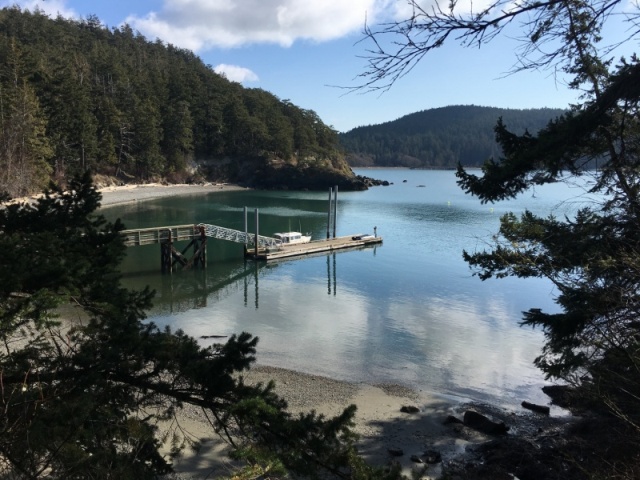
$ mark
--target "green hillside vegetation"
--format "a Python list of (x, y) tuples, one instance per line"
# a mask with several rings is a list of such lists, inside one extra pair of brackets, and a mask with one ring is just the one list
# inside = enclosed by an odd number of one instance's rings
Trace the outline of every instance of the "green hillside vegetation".
[(514, 132), (521, 134), (528, 130), (532, 135), (548, 124), (550, 120), (562, 114), (564, 110), (547, 108), (522, 110), (475, 106), (450, 106), (417, 112), (383, 124), (359, 127), (340, 135), (340, 142), (348, 153), (347, 160), (351, 166), (377, 166), (427, 168), (453, 168), (459, 164), (472, 167), (479, 167), (489, 158), (498, 158), (502, 152), (495, 139), (494, 129), (499, 118)]
[[(324, 188), (335, 183), (344, 188), (366, 188), (356, 180), (340, 151), (337, 132), (323, 123), (314, 111), (303, 109), (260, 89), (247, 89), (217, 74), (190, 51), (156, 41), (152, 43), (126, 25), (108, 30), (95, 16), (79, 21), (62, 18), (51, 19), (40, 11), (28, 12), (15, 7), (0, 10), (0, 192), (12, 198), (39, 191), (52, 179), (64, 186), (72, 177), (87, 171), (127, 182), (165, 181), (174, 182), (194, 182), (206, 180), (232, 181), (255, 187)], [(293, 173), (296, 184), (288, 184)]]

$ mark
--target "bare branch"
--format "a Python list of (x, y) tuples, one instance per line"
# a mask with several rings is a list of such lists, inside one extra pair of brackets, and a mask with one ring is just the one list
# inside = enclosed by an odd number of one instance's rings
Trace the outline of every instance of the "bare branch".
[[(515, 53), (517, 59), (510, 73), (533, 69), (549, 69), (556, 74), (560, 72), (576, 74), (571, 59), (575, 57), (577, 45), (589, 46), (593, 58), (597, 57), (597, 44), (601, 39), (599, 35), (602, 27), (621, 0), (598, 0), (591, 2), (568, 0), (549, 0), (545, 1), (527, 0), (515, 3), (504, 0), (497, 0), (479, 12), (473, 11), (473, 4), (468, 12), (462, 12), (459, 4), (455, 0), (444, 7), (438, 1), (428, 9), (420, 6), (416, 0), (408, 0), (413, 12), (409, 18), (376, 26), (364, 25), (362, 42), (371, 42), (372, 46), (361, 58), (367, 59), (368, 67), (357, 77), (365, 81), (350, 90), (367, 91), (386, 91), (397, 81), (409, 73), (430, 52), (453, 40), (464, 47), (480, 47), (505, 33), (505, 29), (515, 23), (521, 34), (513, 39), (519, 43)], [(630, 34), (632, 38), (640, 30), (636, 27)], [(636, 21), (638, 17), (630, 17), (629, 21)], [(614, 46), (606, 46), (608, 52)], [(583, 79), (579, 77), (578, 85)]]

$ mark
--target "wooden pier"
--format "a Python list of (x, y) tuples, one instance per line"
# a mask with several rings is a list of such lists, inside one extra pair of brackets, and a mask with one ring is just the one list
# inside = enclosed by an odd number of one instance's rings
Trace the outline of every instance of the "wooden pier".
[[(256, 235), (213, 225), (202, 224), (194, 225), (185, 225), (171, 226), (126, 230), (121, 232), (126, 246), (130, 247), (156, 244), (160, 244), (161, 250), (161, 271), (171, 273), (178, 265), (185, 269), (200, 266), (206, 268), (206, 252), (207, 238), (215, 238), (244, 244), (245, 257), (257, 260), (274, 260), (288, 258), (300, 257), (308, 255), (373, 245), (382, 243), (382, 237), (369, 235), (358, 234), (312, 241), (307, 243), (283, 245), (270, 237), (258, 236), (258, 249), (255, 245)], [(176, 249), (175, 242), (190, 242), (180, 251)], [(187, 253), (191, 248), (193, 252), (190, 258)]]
[(245, 247), (245, 256), (257, 260), (274, 260), (286, 258), (299, 257), (307, 255), (359, 247), (383, 243), (382, 237), (367, 235), (358, 235), (353, 235), (312, 241), (307, 243), (288, 245), (283, 245), (276, 247), (259, 247), (257, 253), (255, 248)]
[(197, 225), (191, 224), (186, 225), (170, 226), (148, 228), (125, 230), (121, 232), (124, 242), (127, 247), (162, 243), (180, 241), (191, 240), (202, 235), (202, 231)]
[[(255, 208), (255, 233), (249, 233), (248, 222), (248, 209), (244, 206), (244, 232), (211, 224), (183, 225), (127, 230), (121, 232), (125, 245), (129, 247), (154, 244), (161, 244), (161, 268), (163, 272), (171, 272), (179, 263), (185, 269), (200, 265), (206, 268), (206, 248), (207, 238), (220, 239), (244, 244), (244, 257), (256, 260), (273, 260), (300, 257), (302, 256), (368, 246), (382, 243), (382, 237), (377, 236), (377, 227), (374, 227), (374, 235), (358, 234), (336, 237), (337, 204), (338, 186), (329, 189), (329, 203), (326, 239), (312, 241), (307, 243), (285, 244), (279, 239), (259, 235), (259, 211)], [(175, 248), (174, 242), (189, 241), (188, 245), (180, 252)], [(185, 255), (190, 248), (194, 250), (190, 259)], [(333, 238), (331, 238), (331, 226), (333, 226)]]
[[(184, 270), (199, 266), (206, 268), (206, 250), (207, 236), (203, 225), (187, 225), (171, 226), (121, 231), (125, 246), (129, 247), (156, 244), (160, 244), (161, 249), (160, 254), (161, 271), (171, 273), (180, 264)], [(181, 251), (177, 250), (174, 242), (190, 241)], [(187, 253), (190, 248), (194, 251), (188, 258)]]

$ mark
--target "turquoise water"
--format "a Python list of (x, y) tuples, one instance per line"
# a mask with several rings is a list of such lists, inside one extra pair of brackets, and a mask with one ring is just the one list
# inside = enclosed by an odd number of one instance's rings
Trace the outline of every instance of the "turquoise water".
[[(540, 389), (545, 379), (531, 364), (542, 348), (542, 333), (517, 326), (523, 311), (533, 307), (554, 311), (552, 284), (542, 279), (511, 279), (480, 281), (462, 260), (462, 251), (483, 250), (498, 229), (500, 215), (509, 211), (520, 212), (527, 208), (537, 213), (562, 215), (575, 209), (583, 190), (560, 184), (546, 186), (510, 202), (483, 205), (457, 188), (453, 171), (434, 171), (379, 169), (356, 172), (394, 183), (387, 187), (376, 187), (364, 192), (339, 192), (337, 236), (376, 231), (384, 240), (382, 246), (267, 264), (243, 260), (242, 245), (215, 240), (208, 242), (208, 269), (161, 275), (159, 246), (131, 248), (123, 267), (127, 287), (152, 286), (158, 294), (148, 318), (161, 326), (168, 325), (194, 336), (225, 335), (247, 331), (259, 337), (258, 362), (351, 381), (373, 383), (400, 383), (423, 391), (508, 405), (518, 405), (522, 400), (547, 401)], [(206, 195), (170, 198), (105, 209), (103, 213), (110, 219), (120, 217), (128, 228), (199, 223), (209, 223), (244, 230), (243, 209), (247, 205), (252, 229), (254, 207), (260, 210), (260, 234), (291, 230), (310, 231), (315, 239), (326, 237), (328, 192), (219, 192)]]

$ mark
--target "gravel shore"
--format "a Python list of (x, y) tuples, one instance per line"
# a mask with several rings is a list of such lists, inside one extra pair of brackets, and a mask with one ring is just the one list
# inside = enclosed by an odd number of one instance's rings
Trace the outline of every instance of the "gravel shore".
[[(427, 450), (437, 450), (445, 461), (461, 455), (467, 445), (481, 441), (482, 437), (461, 433), (443, 422), (449, 415), (456, 414), (458, 404), (447, 399), (414, 391), (401, 385), (372, 385), (351, 383), (285, 369), (267, 366), (256, 366), (243, 374), (246, 382), (251, 384), (275, 381), (275, 392), (286, 400), (291, 413), (315, 411), (326, 416), (336, 415), (352, 403), (357, 406), (354, 431), (359, 435), (358, 450), (370, 464), (383, 466), (392, 461), (398, 462), (407, 476), (411, 478), (413, 472), (419, 472), (419, 479), (436, 479), (441, 473), (441, 463), (430, 465), (414, 461)], [(222, 440), (214, 435), (204, 416), (196, 408), (186, 408), (177, 415), (180, 427), (202, 442), (202, 447), (198, 453), (187, 452), (174, 463), (176, 474), (170, 477), (176, 479), (192, 479), (217, 478), (230, 475), (233, 465), (226, 456), (227, 449)], [(400, 410), (404, 406), (416, 406), (419, 411), (412, 413), (404, 413)], [(391, 457), (389, 450), (402, 450), (403, 456)]]
[(227, 191), (244, 190), (246, 189), (235, 184), (217, 183), (209, 183), (198, 185), (177, 184), (173, 185), (149, 184), (105, 187), (98, 190), (102, 195), (101, 207), (105, 207), (154, 199), (163, 197)]

